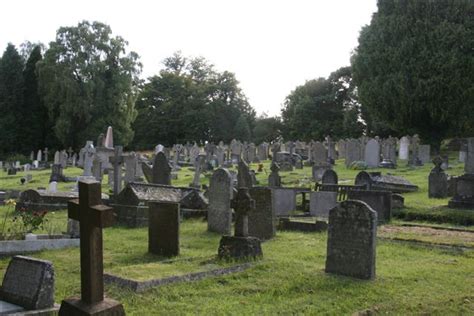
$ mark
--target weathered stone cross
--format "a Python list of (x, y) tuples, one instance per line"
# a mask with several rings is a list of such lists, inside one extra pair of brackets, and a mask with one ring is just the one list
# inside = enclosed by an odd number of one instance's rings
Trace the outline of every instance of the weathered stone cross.
[(114, 196), (117, 196), (120, 192), (122, 188), (122, 164), (124, 163), (123, 148), (122, 146), (115, 146), (114, 152), (114, 156), (109, 158), (110, 163), (114, 164), (113, 165), (113, 177), (114, 177), (113, 181), (114, 185), (113, 188)]
[(231, 202), (231, 206), (234, 210), (236, 214), (235, 227), (235, 231), (234, 235), (237, 237), (249, 237), (248, 228), (248, 213), (252, 211), (256, 208), (255, 200), (251, 198), (248, 188), (239, 188), (236, 196)]
[(73, 200), (68, 203), (68, 217), (80, 222), (80, 254), (81, 276), (81, 300), (86, 303), (93, 304), (104, 300), (103, 279), (103, 250), (102, 229), (113, 225), (115, 219), (112, 208), (102, 204), (101, 197), (101, 187), (99, 182), (91, 180), (79, 181), (79, 200)]

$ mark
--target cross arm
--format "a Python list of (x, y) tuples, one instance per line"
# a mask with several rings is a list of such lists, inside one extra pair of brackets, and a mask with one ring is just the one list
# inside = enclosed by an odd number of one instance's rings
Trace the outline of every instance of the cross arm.
[(104, 228), (112, 226), (115, 222), (115, 216), (113, 208), (110, 207), (105, 205), (95, 205), (89, 207), (89, 216), (90, 214), (89, 222), (93, 224), (93, 225), (97, 227)]

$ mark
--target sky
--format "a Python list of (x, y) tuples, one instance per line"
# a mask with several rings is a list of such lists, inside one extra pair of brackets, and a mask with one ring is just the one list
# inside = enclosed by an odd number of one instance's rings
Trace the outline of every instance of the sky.
[(49, 43), (55, 39), (57, 29), (62, 26), (74, 26), (83, 20), (103, 22), (111, 26), (114, 35), (120, 35), (129, 42), (129, 48), (140, 55), (143, 68), (142, 78), (147, 78), (158, 73), (163, 66), (162, 60), (180, 50), (183, 55), (193, 57), (202, 56), (215, 66), (216, 70), (234, 72), (241, 88), (258, 114), (278, 115), (288, 94), (298, 86), (314, 78), (325, 77), (339, 68), (350, 64), (351, 52), (357, 47), (359, 32), (363, 26), (370, 23), (371, 16), (376, 10), (376, 0), (215, 0), (145, 0), (123, 1), (87, 0), (75, 1), (43, 0), (4, 1), (0, 14), (0, 49), (2, 53), (9, 42), (18, 45), (25, 41)]

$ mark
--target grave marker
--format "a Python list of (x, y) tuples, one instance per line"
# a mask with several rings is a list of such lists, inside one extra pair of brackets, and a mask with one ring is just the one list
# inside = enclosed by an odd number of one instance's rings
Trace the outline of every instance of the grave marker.
[(99, 182), (90, 180), (79, 181), (79, 200), (73, 200), (68, 203), (68, 217), (79, 221), (80, 225), (80, 254), (81, 276), (81, 298), (74, 297), (63, 300), (60, 308), (59, 315), (125, 315), (123, 307), (119, 302), (104, 297), (103, 278), (103, 252), (102, 229), (113, 225), (114, 221), (114, 216), (113, 209), (102, 204), (101, 195), (101, 187)]
[(375, 273), (376, 240), (377, 218), (377, 213), (373, 210), (364, 202), (347, 200), (342, 202), (329, 212), (329, 219), (326, 263), (325, 270), (328, 273), (333, 273), (363, 279), (375, 279)]

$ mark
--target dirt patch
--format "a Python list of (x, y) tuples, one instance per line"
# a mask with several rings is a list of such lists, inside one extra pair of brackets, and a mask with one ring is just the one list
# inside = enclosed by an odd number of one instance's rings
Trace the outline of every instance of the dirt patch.
[(474, 246), (474, 232), (464, 231), (457, 231), (427, 227), (413, 226), (401, 226), (385, 225), (378, 228), (377, 236), (388, 238), (394, 238), (416, 240), (427, 242), (451, 245)]

